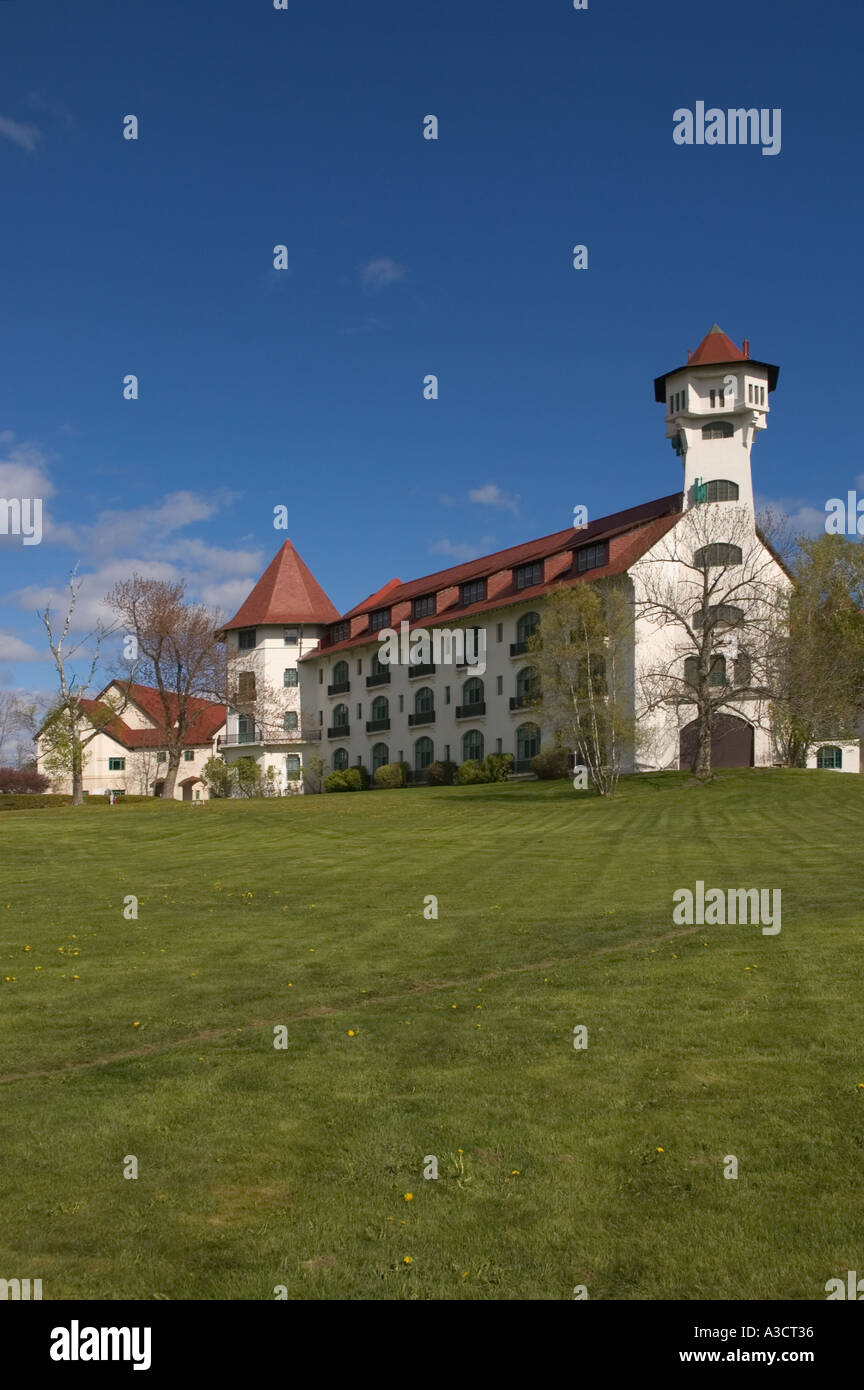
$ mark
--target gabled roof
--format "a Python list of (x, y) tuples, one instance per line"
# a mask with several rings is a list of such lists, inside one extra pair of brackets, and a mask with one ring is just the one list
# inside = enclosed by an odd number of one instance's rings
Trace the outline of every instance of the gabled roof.
[(775, 389), (779, 375), (779, 368), (775, 365), (751, 359), (749, 352), (749, 343), (745, 340), (744, 349), (739, 349), (716, 322), (694, 352), (688, 354), (687, 363), (670, 371), (655, 379), (655, 400), (665, 404), (666, 395), (665, 382), (668, 377), (689, 367), (748, 361), (753, 365), (767, 369), (769, 392)]
[(328, 624), (340, 618), (337, 610), (306, 566), (290, 541), (286, 541), (233, 618), (221, 628), (220, 632), (246, 627), (295, 623)]
[[(102, 699), (113, 684), (128, 692), (128, 697), (155, 725), (149, 729), (136, 729), (128, 725), (120, 715), (112, 716), (103, 727), (103, 731), (128, 748), (164, 747), (166, 743), (165, 722), (161, 698), (158, 689), (116, 679), (108, 684), (97, 699), (81, 700), (81, 709), (95, 722), (101, 723), (112, 708)], [(191, 696), (187, 702), (188, 723), (184, 739), (184, 746), (199, 746), (209, 744), (226, 719), (226, 705)], [(176, 722), (178, 702), (176, 695), (169, 692), (167, 696), (169, 715)]]
[[(677, 493), (598, 519), (581, 529), (570, 528), (400, 585), (387, 594), (391, 605), (433, 592), (458, 590), (446, 608), (439, 607), (434, 620), (438, 625), (542, 597), (561, 585), (601, 579), (624, 572), (681, 519), (683, 502), (682, 493)], [(464, 606), (459, 603), (458, 587), (467, 581), (501, 573), (532, 561), (537, 561), (601, 540), (621, 540), (610, 551), (608, 564), (580, 574), (568, 570), (547, 582), (519, 590), (514, 582), (484, 601)], [(344, 641), (317, 649), (301, 660), (312, 660), (325, 652), (329, 654), (369, 643), (374, 637), (368, 627)], [(346, 613), (345, 618), (371, 610), (367, 601)], [(409, 622), (409, 629), (430, 627), (429, 617)]]

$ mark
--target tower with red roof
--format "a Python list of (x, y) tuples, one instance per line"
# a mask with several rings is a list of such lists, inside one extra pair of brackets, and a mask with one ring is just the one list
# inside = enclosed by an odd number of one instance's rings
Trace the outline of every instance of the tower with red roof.
[(286, 540), (232, 619), (224, 625), (218, 636), (226, 643), (231, 700), (220, 750), (229, 762), (250, 753), (265, 773), (271, 767), (277, 791), (301, 784), (304, 753), (320, 743), (321, 732), (315, 717), (319, 693), (313, 685), (315, 672), (302, 666), (301, 658), (313, 650), (340, 615), (290, 541)]
[(776, 366), (751, 358), (749, 341), (745, 339), (740, 349), (716, 323), (694, 352), (688, 353), (688, 362), (655, 379), (655, 399), (666, 405), (666, 433), (684, 466), (683, 488), (685, 509), (703, 501), (737, 503), (754, 511), (750, 454), (757, 432), (766, 428), (770, 392), (776, 388), (779, 370)]

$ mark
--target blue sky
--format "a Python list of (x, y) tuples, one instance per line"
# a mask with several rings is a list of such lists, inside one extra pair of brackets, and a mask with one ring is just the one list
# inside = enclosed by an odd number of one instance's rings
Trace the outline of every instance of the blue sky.
[[(35, 609), (61, 602), (72, 565), (85, 577), (79, 618), (89, 628), (110, 585), (132, 572), (187, 576), (190, 594), (233, 612), (287, 534), (272, 529), (273, 507), (288, 506), (288, 534), (338, 608), (345, 610), (394, 576), (407, 579), (568, 525), (576, 502), (597, 516), (678, 489), (681, 477), (651, 380), (684, 360), (714, 323), (782, 370), (768, 429), (753, 449), (756, 490), (814, 530), (827, 498), (863, 484), (857, 401), (861, 372), (860, 6), (792, 0), (726, 0), (723, 6), (596, 0), (577, 13), (568, 0), (292, 1), (284, 13), (267, 0), (159, 0), (119, 5), (113, 0), (0, 0), (0, 178), (4, 192), (0, 268), (0, 496), (43, 496), (47, 521), (40, 546), (0, 537), (0, 685), (47, 691), (53, 682)], [(782, 152), (773, 158), (752, 147), (675, 145), (672, 112), (702, 100), (710, 106), (782, 109)], [(589, 270), (573, 270), (571, 247), (588, 245)], [(138, 374), (140, 399), (123, 400), (125, 374)], [(424, 115), (439, 119), (438, 142), (421, 138)], [(425, 374), (439, 376), (439, 400), (423, 400)], [(121, 138), (126, 114), (139, 117), (139, 140)], [(289, 270), (273, 270), (274, 245), (287, 245)]]

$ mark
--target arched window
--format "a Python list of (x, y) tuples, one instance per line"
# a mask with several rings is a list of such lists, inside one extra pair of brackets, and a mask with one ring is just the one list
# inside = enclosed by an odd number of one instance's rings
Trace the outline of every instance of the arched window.
[(839, 747), (833, 746), (823, 746), (817, 752), (817, 768), (838, 770), (842, 770), (842, 751)]
[(373, 746), (371, 753), (372, 773), (380, 767), (389, 763), (389, 749), (387, 744), (383, 743), (378, 743)]
[(346, 704), (340, 703), (332, 710), (332, 727), (347, 727), (349, 723), (349, 710)]
[(339, 771), (344, 771), (348, 769), (349, 765), (349, 755), (347, 749), (341, 748), (335, 750), (333, 754), (333, 769)]
[(693, 615), (693, 626), (702, 627), (704, 623), (716, 626), (740, 626), (744, 620), (743, 610), (733, 605), (722, 604), (708, 605), (707, 610), (698, 609)]
[(414, 699), (415, 713), (419, 714), (430, 713), (434, 710), (434, 692), (432, 688), (428, 687), (424, 687), (416, 692)]
[(286, 759), (286, 778), (290, 781), (295, 781), (300, 779), (301, 773), (301, 760), (299, 755), (289, 755)]
[(292, 711), (288, 711), (283, 716), (283, 730), (286, 732), (295, 731), (298, 727), (298, 714)]
[(348, 662), (341, 660), (334, 665), (332, 673), (332, 684), (336, 685), (345, 683), (349, 681), (349, 671)]
[(726, 660), (724, 656), (719, 655), (712, 658), (709, 676), (709, 686), (723, 686), (727, 683), (726, 666)]
[(530, 612), (522, 615), (519, 619), (516, 626), (516, 635), (518, 643), (527, 642), (538, 631), (540, 624), (540, 618), (538, 613), (534, 612)]
[(389, 702), (387, 698), (379, 695), (372, 701), (371, 710), (371, 717), (373, 721), (382, 720), (389, 718)]
[(523, 763), (529, 761), (540, 752), (540, 727), (534, 723), (525, 723), (516, 730), (517, 761)]
[(414, 763), (416, 772), (422, 772), (429, 766), (434, 759), (434, 748), (432, 740), (427, 737), (421, 737), (414, 746)]
[(466, 681), (463, 686), (462, 693), (462, 705), (475, 705), (483, 703), (484, 699), (484, 685), (481, 679), (475, 677)]
[(702, 426), (702, 438), (706, 440), (721, 438), (729, 438), (733, 436), (734, 431), (731, 422), (727, 421), (716, 421)]
[(726, 543), (716, 542), (701, 548), (694, 555), (694, 565), (699, 568), (705, 568), (723, 566), (734, 566), (742, 564), (742, 551), (740, 547)]
[(739, 487), (737, 483), (726, 479), (713, 479), (703, 484), (705, 494), (704, 501), (711, 502), (734, 501), (739, 500)]
[(536, 669), (532, 667), (522, 668), (517, 674), (516, 685), (517, 699), (524, 703), (539, 697), (539, 678)]
[(482, 732), (478, 730), (469, 730), (463, 735), (462, 744), (463, 760), (482, 760), (484, 755), (484, 740)]
[(296, 668), (286, 668), (283, 673), (283, 685), (286, 687), (293, 687), (298, 685), (298, 672)]

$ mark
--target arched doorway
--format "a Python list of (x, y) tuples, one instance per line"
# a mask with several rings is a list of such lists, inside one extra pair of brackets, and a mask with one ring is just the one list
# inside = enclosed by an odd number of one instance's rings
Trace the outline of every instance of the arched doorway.
[[(754, 726), (735, 716), (721, 713), (715, 715), (712, 722), (711, 759), (712, 769), (754, 766)], [(698, 747), (698, 719), (681, 728), (679, 740), (679, 768), (695, 770)]]

